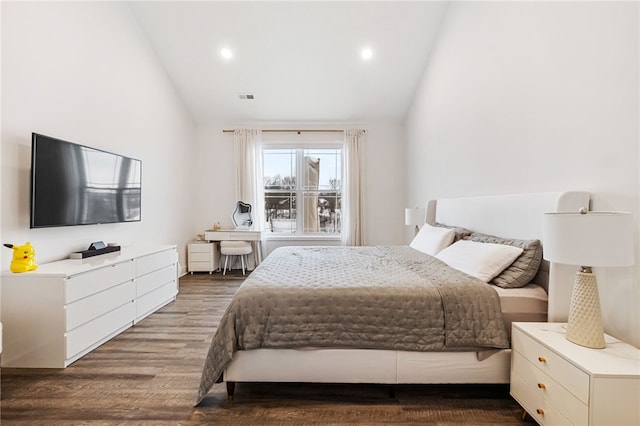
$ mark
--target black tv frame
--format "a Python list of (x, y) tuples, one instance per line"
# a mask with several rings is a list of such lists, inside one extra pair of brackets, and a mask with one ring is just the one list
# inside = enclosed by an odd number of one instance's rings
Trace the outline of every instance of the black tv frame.
[[(32, 134), (31, 155), (30, 186), (30, 228), (44, 228), (74, 226), (103, 224), (138, 222), (142, 221), (142, 161), (138, 159), (120, 154), (57, 138), (33, 132)], [(117, 217), (115, 220), (93, 220), (90, 219), (83, 221), (75, 219), (70, 221), (53, 221), (45, 222), (41, 220), (37, 222), (36, 218), (39, 200), (36, 200), (36, 186), (40, 184), (38, 180), (37, 171), (37, 145), (45, 140), (49, 140), (54, 143), (63, 144), (67, 144), (75, 149), (92, 151), (105, 154), (130, 161), (135, 163), (139, 169), (140, 180), (140, 184), (138, 188), (132, 188), (138, 190), (138, 206), (139, 213), (135, 219), (129, 219)]]

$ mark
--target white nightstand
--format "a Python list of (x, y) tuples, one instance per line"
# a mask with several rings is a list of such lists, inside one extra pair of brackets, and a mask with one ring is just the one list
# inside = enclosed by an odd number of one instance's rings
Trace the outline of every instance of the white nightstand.
[(640, 350), (609, 336), (605, 336), (606, 349), (591, 349), (574, 344), (565, 339), (566, 324), (554, 323), (519, 323), (512, 324), (511, 394), (540, 425), (640, 425)]
[(197, 241), (188, 244), (188, 271), (192, 273), (202, 271), (211, 273), (215, 270), (219, 270), (219, 253), (217, 249), (217, 244), (203, 241)]

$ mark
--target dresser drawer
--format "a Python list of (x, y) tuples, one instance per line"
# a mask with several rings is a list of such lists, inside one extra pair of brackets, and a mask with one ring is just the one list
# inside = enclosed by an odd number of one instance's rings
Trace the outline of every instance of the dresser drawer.
[(589, 375), (558, 355), (554, 352), (531, 338), (515, 327), (512, 334), (512, 346), (514, 351), (520, 354), (534, 366), (553, 378), (586, 405), (589, 403)]
[(130, 280), (134, 279), (134, 265), (132, 260), (123, 262), (107, 266), (84, 273), (71, 276), (66, 280), (65, 287), (65, 303), (67, 304)]
[(172, 301), (177, 294), (177, 289), (175, 283), (173, 282), (165, 285), (141, 297), (138, 297), (136, 301), (136, 322), (140, 320), (160, 307)]
[(136, 274), (138, 277), (171, 264), (175, 264), (177, 260), (177, 254), (174, 248), (138, 258), (136, 261)]
[(66, 330), (69, 331), (98, 317), (126, 303), (131, 303), (135, 297), (134, 281), (128, 281), (117, 286), (108, 289), (102, 292), (87, 297), (65, 306), (66, 322)]
[[(543, 371), (526, 359), (519, 352), (512, 352), (512, 369), (511, 378), (512, 382), (515, 380), (519, 381), (522, 388), (526, 389), (526, 393), (534, 395), (544, 401), (547, 407), (551, 405), (571, 423), (575, 425), (588, 425), (588, 406), (553, 379)], [(539, 408), (534, 406), (530, 406), (530, 408)]]
[(135, 312), (135, 307), (133, 301), (121, 306), (67, 333), (66, 334), (66, 359), (68, 360), (87, 352), (96, 346), (108, 340), (116, 334), (132, 325)]
[(175, 265), (170, 265), (137, 278), (136, 281), (136, 296), (139, 297), (171, 282), (175, 283), (177, 279)]
[[(529, 386), (519, 379), (511, 377), (511, 394), (522, 406), (528, 408), (527, 412), (534, 418), (536, 422), (543, 426), (551, 425), (555, 426), (562, 425), (574, 426), (571, 422), (555, 409), (553, 405), (547, 400), (541, 397), (535, 392)], [(577, 424), (586, 426), (589, 423), (581, 423)]]

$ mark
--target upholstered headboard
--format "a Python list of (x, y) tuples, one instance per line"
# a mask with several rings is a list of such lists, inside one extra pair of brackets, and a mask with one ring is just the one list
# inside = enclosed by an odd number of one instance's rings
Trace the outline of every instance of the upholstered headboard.
[[(442, 199), (429, 201), (427, 205), (426, 223), (436, 222), (463, 227), (470, 230), (507, 238), (526, 239), (542, 239), (542, 221), (544, 212), (577, 211), (582, 207), (590, 208), (590, 192), (546, 192), (542, 193), (531, 193)], [(567, 319), (575, 268), (553, 264), (543, 261), (536, 282), (545, 287), (549, 295), (548, 316), (550, 321), (563, 321)]]

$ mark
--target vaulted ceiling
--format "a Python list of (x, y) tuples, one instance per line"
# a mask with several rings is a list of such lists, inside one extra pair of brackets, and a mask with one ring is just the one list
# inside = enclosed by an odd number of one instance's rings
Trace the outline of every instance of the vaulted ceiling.
[[(192, 115), (198, 124), (282, 121), (291, 122), (370, 122), (374, 121), (401, 122), (405, 116), (435, 40), (447, 3), (435, 1), (414, 2), (392, 1), (240, 2), (222, 1), (135, 1), (128, 4)], [(371, 56), (368, 60), (362, 57), (362, 50), (369, 48)], [(232, 57), (225, 59), (221, 53), (222, 49), (228, 49)], [(253, 95), (254, 99), (239, 99), (245, 95)]]

